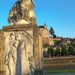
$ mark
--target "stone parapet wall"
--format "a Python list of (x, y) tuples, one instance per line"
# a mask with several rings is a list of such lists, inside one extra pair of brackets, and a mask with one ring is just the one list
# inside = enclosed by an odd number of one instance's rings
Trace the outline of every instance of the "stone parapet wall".
[(44, 67), (47, 69), (57, 69), (58, 67), (58, 69), (71, 68), (75, 68), (75, 56), (70, 56), (66, 57), (58, 57), (48, 58), (44, 58)]

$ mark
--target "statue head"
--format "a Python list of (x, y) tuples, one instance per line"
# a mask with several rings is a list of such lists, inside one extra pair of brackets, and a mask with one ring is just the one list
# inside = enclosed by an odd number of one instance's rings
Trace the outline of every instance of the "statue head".
[(26, 8), (33, 7), (34, 7), (34, 3), (33, 0), (22, 0), (21, 3), (22, 7), (26, 9)]

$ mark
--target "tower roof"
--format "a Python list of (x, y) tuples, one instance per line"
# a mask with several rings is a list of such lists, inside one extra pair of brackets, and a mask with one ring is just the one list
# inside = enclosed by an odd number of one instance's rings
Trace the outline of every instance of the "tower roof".
[(45, 22), (44, 24), (44, 28), (47, 28), (47, 26)]

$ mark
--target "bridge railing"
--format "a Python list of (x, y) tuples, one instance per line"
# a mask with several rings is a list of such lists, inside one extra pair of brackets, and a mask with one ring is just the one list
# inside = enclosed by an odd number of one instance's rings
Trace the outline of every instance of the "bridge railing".
[(68, 67), (73, 68), (74, 67), (75, 69), (75, 56), (67, 56), (65, 57), (55, 57), (45, 58), (43, 59), (44, 63), (44, 67), (47, 68), (54, 68), (52, 67), (57, 68), (58, 66), (59, 70), (61, 68), (70, 68)]

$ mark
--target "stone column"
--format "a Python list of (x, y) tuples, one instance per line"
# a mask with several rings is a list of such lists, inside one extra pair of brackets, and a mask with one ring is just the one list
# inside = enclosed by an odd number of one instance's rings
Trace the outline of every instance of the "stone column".
[(4, 47), (5, 49), (4, 44), (4, 32), (2, 31), (0, 31), (0, 75), (5, 75), (5, 71), (4, 62), (4, 52), (5, 54), (4, 49), (5, 51)]
[(39, 29), (38, 27), (34, 27), (33, 35), (34, 33), (33, 37), (34, 36), (33, 40), (34, 38), (34, 52), (35, 64), (35, 75), (43, 75), (42, 68), (41, 69), (42, 64), (41, 66), (42, 60), (42, 44), (43, 46), (42, 41), (40, 34)]

